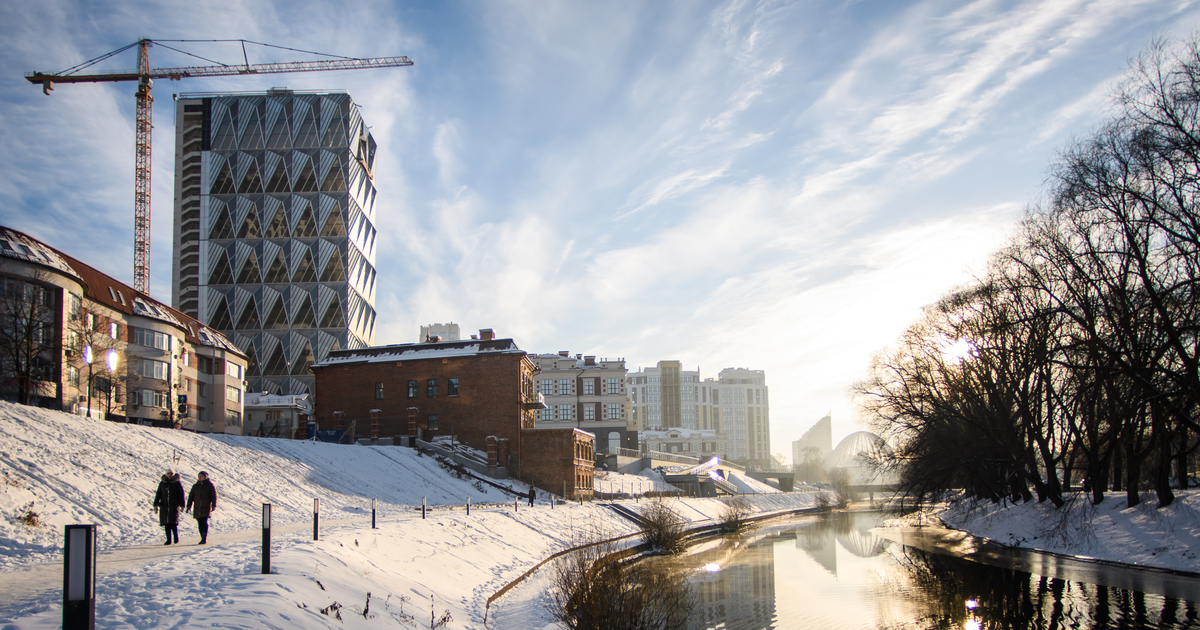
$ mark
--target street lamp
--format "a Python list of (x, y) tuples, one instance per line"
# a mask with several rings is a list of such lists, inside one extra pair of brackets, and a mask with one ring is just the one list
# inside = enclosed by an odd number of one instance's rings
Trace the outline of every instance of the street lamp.
[(83, 358), (88, 368), (88, 380), (87, 413), (87, 417), (91, 419), (91, 403), (92, 391), (94, 383), (94, 378), (92, 364), (93, 354), (91, 344), (84, 346), (83, 353)]

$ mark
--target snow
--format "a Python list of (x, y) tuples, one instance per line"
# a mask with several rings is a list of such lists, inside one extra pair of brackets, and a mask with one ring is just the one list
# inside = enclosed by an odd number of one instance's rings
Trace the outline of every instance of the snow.
[[(488, 599), (552, 554), (585, 540), (635, 534), (635, 527), (600, 503), (549, 503), (543, 492), (533, 509), (512, 493), (526, 493), (525, 485), (506, 480), (512, 494), (456, 477), (433, 459), (408, 448), (359, 446), (189, 433), (93, 420), (0, 402), (0, 594), (0, 629), (58, 628), (61, 622), (61, 537), (66, 523), (97, 523), (101, 550), (97, 596), (98, 628), (198, 627), (267, 628), (418, 628), (448, 612), (455, 628), (493, 628), (556, 628), (545, 610), (545, 571), (538, 571), (489, 606)], [(940, 512), (943, 522), (1006, 543), (1146, 565), (1196, 571), (1200, 537), (1200, 492), (1188, 491), (1170, 508), (1155, 511), (1152, 497), (1142, 506), (1125, 509), (1123, 495), (1112, 495), (1096, 510), (1088, 530), (1079, 524), (1092, 508), (1082, 504), (1070, 508), (1065, 536), (1048, 536), (1042, 523), (1061, 514), (1048, 505), (984, 506), (970, 513), (960, 506)], [(200, 547), (192, 519), (185, 517), (180, 527), (182, 545), (165, 546), (150, 506), (160, 475), (168, 466), (184, 474), (186, 488), (201, 469), (211, 474), (220, 495), (208, 546)], [(785, 512), (814, 506), (818, 492), (751, 494), (741, 498), (758, 514)], [(727, 505), (720, 499), (666, 499), (691, 527), (719, 520)], [(636, 476), (597, 470), (597, 489), (610, 482), (648, 493), (666, 486), (654, 471)], [(261, 503), (273, 503), (271, 574), (261, 574)], [(321, 537), (312, 541), (312, 499), (321, 498)], [(378, 499), (377, 530), (370, 527), (370, 499)], [(643, 499), (621, 501), (636, 512), (651, 504)], [(423, 520), (420, 507), (423, 498), (431, 508)], [(37, 523), (29, 525), (20, 518), (35, 513)]]
[(1145, 566), (1194, 572), (1200, 572), (1200, 490), (1176, 490), (1176, 499), (1169, 507), (1158, 509), (1155, 493), (1143, 493), (1140, 505), (1129, 508), (1123, 492), (1109, 493), (1100, 505), (1092, 506), (1088, 495), (1076, 494), (1060, 510), (1048, 502), (975, 504), (965, 501), (954, 502), (935, 514), (947, 526), (968, 531), (975, 535), (1008, 545)]
[[(599, 503), (549, 503), (541, 492), (536, 507), (487, 485), (456, 478), (433, 459), (408, 448), (338, 445), (301, 441), (198, 434), (107, 422), (0, 402), (0, 594), (0, 628), (58, 628), (61, 622), (61, 538), (64, 524), (97, 523), (100, 550), (97, 595), (97, 627), (372, 628), (428, 628), (430, 615), (451, 614), (453, 627), (482, 628), (489, 597), (549, 556), (580, 541), (634, 534), (636, 527)], [(179, 527), (182, 545), (165, 546), (150, 506), (160, 475), (169, 467), (182, 473), (187, 488), (201, 469), (209, 473), (220, 495), (207, 546), (198, 547), (194, 521), (185, 516)], [(504, 610), (507, 627), (545, 627), (551, 624), (538, 591)], [(705, 525), (720, 517), (726, 504), (716, 499), (669, 499), (688, 524)], [(815, 494), (745, 496), (755, 512), (782, 512), (814, 506)], [(271, 574), (261, 574), (261, 503), (272, 503)], [(663, 488), (653, 477), (607, 473), (607, 477), (649, 491)], [(312, 499), (321, 498), (321, 537), (312, 541)], [(370, 499), (378, 499), (377, 529), (370, 528)], [(644, 500), (623, 502), (636, 511), (650, 504)], [(505, 480), (515, 493), (526, 493), (525, 485)], [(20, 517), (36, 512), (36, 525), (27, 525)], [(426, 519), (420, 513), (422, 498), (431, 506)], [(491, 607), (505, 608), (507, 595)]]

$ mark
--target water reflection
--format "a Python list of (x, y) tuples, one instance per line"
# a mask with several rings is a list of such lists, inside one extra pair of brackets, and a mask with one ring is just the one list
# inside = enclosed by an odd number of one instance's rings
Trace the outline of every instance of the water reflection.
[(675, 627), (697, 629), (867, 628), (910, 629), (1106, 628), (1161, 629), (1200, 627), (1200, 612), (1195, 601), (1040, 576), (1017, 570), (989, 566), (949, 556), (933, 554), (885, 540), (870, 532), (880, 518), (872, 513), (841, 513), (802, 519), (756, 531), (741, 538), (713, 541), (682, 558), (656, 560), (664, 569), (685, 577), (690, 586), (691, 609), (687, 621)]

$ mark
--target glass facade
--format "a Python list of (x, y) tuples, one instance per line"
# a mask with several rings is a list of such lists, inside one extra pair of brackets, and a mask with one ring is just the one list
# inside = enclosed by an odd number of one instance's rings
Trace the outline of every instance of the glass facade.
[(337, 349), (369, 347), (374, 341), (375, 248), (376, 240), (373, 174), (376, 145), (349, 94), (334, 92), (313, 93), (275, 90), (251, 94), (181, 95), (177, 102), (175, 234), (172, 305), (223, 332), (250, 357), (245, 376), (248, 391), (288, 394), (311, 393), (312, 380), (307, 367)]

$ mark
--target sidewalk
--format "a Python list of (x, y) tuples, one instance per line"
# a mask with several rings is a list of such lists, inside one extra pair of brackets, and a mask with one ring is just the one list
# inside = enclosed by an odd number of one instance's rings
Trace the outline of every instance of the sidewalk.
[[(186, 529), (181, 522), (181, 543), (170, 545), (159, 544), (120, 548), (98, 554), (96, 571), (98, 580), (102, 576), (139, 568), (166, 559), (212, 548), (261, 538), (261, 530), (246, 530), (224, 533), (210, 532), (207, 544), (203, 546), (198, 545), (198, 536), (193, 527)], [(14, 604), (32, 599), (53, 590), (61, 594), (63, 586), (63, 565), (60, 561), (22, 567), (17, 570), (0, 574), (0, 593), (5, 594), (0, 604), (0, 610)], [(273, 536), (302, 531), (311, 531), (311, 522), (272, 527)], [(370, 517), (330, 521), (322, 521), (320, 525), (322, 533), (339, 525), (370, 523)]]

